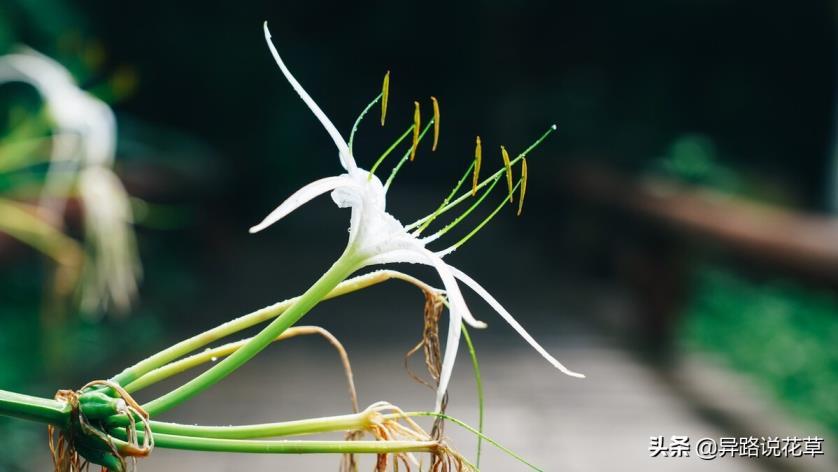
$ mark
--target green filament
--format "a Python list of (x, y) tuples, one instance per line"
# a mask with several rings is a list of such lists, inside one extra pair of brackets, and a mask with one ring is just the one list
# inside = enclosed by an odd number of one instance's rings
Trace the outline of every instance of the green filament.
[(358, 128), (361, 122), (365, 116), (369, 111), (382, 97), (382, 92), (377, 97), (368, 104), (359, 115), (356, 120), (351, 131), (350, 137), (348, 145), (349, 146), (350, 154), (354, 155), (353, 148), (354, 138)]
[(458, 191), (471, 173), (472, 169), (475, 165), (475, 161), (472, 161), (461, 178), (452, 190), (439, 206), (432, 214), (425, 218), (405, 227), (406, 230), (409, 231), (422, 222), (420, 227), (415, 231), (414, 236), (419, 236), (433, 221), (440, 213), (440, 212), (449, 202)]
[(370, 179), (380, 165), (389, 154), (402, 142), (409, 136), (414, 129), (416, 125), (411, 125), (383, 154), (376, 160), (374, 164), (369, 171), (369, 175), (368, 179)]
[(455, 227), (461, 222), (483, 202), (488, 196), (500, 180), (499, 176), (495, 176), (490, 185), (470, 207), (464, 212), (450, 223), (444, 227), (433, 236), (437, 237), (442, 236)]
[[(385, 192), (389, 189), (390, 185), (401, 168), (408, 160), (411, 154), (413, 147), (412, 145), (410, 150), (408, 149), (399, 162), (393, 169), (384, 186)], [(432, 118), (425, 126), (421, 132), (417, 140), (417, 145), (423, 139), (425, 135), (428, 131), (434, 124), (434, 120)]]
[[(463, 238), (442, 252), (444, 253), (448, 253), (458, 248), (464, 244), (473, 236), (483, 228), (488, 222), (492, 220), (497, 213), (503, 208), (507, 201), (505, 197), (504, 199), (485, 219)], [(513, 191), (519, 187), (522, 181), (519, 179), (514, 188)]]

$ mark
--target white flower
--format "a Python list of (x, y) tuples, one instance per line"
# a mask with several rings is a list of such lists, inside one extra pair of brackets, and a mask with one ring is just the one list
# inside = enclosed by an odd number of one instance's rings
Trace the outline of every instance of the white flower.
[(81, 290), (82, 307), (88, 311), (107, 307), (111, 304), (118, 310), (126, 311), (137, 294), (137, 279), (142, 275), (132, 228), (132, 215), (127, 193), (112, 168), (116, 146), (116, 121), (112, 111), (108, 105), (78, 87), (69, 72), (56, 61), (31, 49), (25, 49), (21, 52), (0, 57), (0, 83), (16, 81), (30, 84), (38, 90), (55, 125), (52, 141), (51, 163), (42, 192), (41, 205), (50, 215), (61, 216), (73, 186), (77, 185), (85, 213), (86, 238), (90, 243), (85, 272), (86, 283)]
[(435, 409), (439, 410), (452, 373), (460, 338), (462, 320), (475, 328), (484, 328), (486, 324), (472, 317), (457, 283), (457, 279), (471, 288), (480, 296), (535, 349), (556, 368), (570, 376), (585, 377), (567, 369), (532, 338), (504, 307), (481, 286), (466, 274), (441, 260), (446, 251), (436, 253), (424, 247), (436, 237), (419, 238), (413, 235), (394, 217), (386, 211), (386, 190), (377, 176), (358, 167), (347, 143), (329, 119), (288, 70), (270, 39), (271, 35), (265, 22), (264, 29), (266, 41), (275, 60), (285, 77), (330, 135), (338, 150), (340, 163), (346, 172), (337, 176), (322, 178), (303, 187), (283, 202), (260, 223), (250, 229), (251, 234), (263, 230), (314, 198), (329, 191), (338, 207), (352, 209), (346, 254), (358, 261), (356, 270), (373, 265), (395, 263), (416, 263), (432, 266), (441, 278), (449, 304), (450, 320)]

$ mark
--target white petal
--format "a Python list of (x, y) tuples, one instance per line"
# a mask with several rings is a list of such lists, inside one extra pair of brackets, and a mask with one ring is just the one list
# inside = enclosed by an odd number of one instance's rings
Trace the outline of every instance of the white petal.
[(584, 379), (585, 375), (574, 372), (568, 369), (546, 351), (512, 316), (500, 303), (481, 286), (469, 276), (455, 267), (449, 266), (455, 277), (460, 280), (471, 288), (499, 313), (504, 320), (540, 354), (555, 367), (567, 375)]
[(432, 252), (425, 249), (423, 253), (431, 264), (437, 271), (443, 282), (448, 300), (452, 310), (458, 311), (464, 320), (471, 326), (480, 329), (486, 328), (486, 324), (474, 318), (468, 308), (452, 272), (454, 268), (448, 265)]
[(368, 266), (373, 265), (382, 265), (396, 263), (406, 263), (428, 265), (426, 257), (414, 250), (402, 249), (404, 250), (395, 250), (376, 255), (366, 260), (364, 265)]
[(309, 184), (300, 189), (290, 196), (266, 217), (263, 221), (249, 229), (249, 233), (256, 233), (266, 228), (284, 217), (299, 207), (316, 197), (332, 190), (341, 185), (352, 184), (344, 175), (320, 179)]
[(327, 131), (333, 140), (338, 149), (341, 165), (348, 171), (357, 167), (346, 142), (331, 121), (291, 73), (282, 60), (271, 40), (271, 35), (266, 22), (264, 24), (264, 33), (266, 41), (275, 61), (288, 81)]
[(46, 101), (51, 101), (61, 95), (69, 93), (73, 94), (77, 88), (71, 75), (64, 67), (54, 60), (31, 49), (27, 49), (22, 52), (5, 55), (0, 62), (0, 82), (19, 81), (26, 82), (37, 88), (42, 95), (47, 96)]
[(112, 110), (103, 102), (89, 95), (85, 95), (78, 105), (84, 104), (87, 128), (84, 159), (86, 165), (92, 165), (109, 166), (113, 163), (115, 155), (117, 130), (115, 117)]
[(440, 375), (439, 384), (435, 401), (434, 412), (441, 412), (442, 404), (452, 373), (457, 354), (462, 326), (462, 319), (457, 310), (449, 309), (449, 324), (445, 349)]

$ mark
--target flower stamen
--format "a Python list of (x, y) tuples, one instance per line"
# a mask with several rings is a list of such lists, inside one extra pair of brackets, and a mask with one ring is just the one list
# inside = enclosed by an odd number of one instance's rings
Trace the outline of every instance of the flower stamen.
[[(443, 214), (457, 206), (472, 196), (472, 192), (466, 192), (455, 199), (444, 205), (437, 211), (430, 215), (424, 217), (404, 227), (408, 230), (414, 228), (427, 222), (431, 217), (435, 218)], [(552, 125), (548, 130), (524, 151), (516, 157), (510, 161), (510, 165), (515, 165), (546, 139), (549, 135), (557, 129), (556, 125)], [(494, 182), (495, 179), (501, 176), (505, 173), (505, 169), (501, 168), (478, 184), (475, 188), (479, 189)]]
[(513, 196), (513, 179), (510, 161), (509, 155), (507, 151), (503, 145), (500, 145), (501, 152), (506, 174), (506, 178), (508, 186), (509, 196), (509, 201), (511, 205), (514, 201)]
[(420, 106), (418, 101), (414, 101), (415, 107), (413, 121), (414, 119), (413, 132), (413, 140), (410, 155), (410, 161), (413, 162), (414, 160), (419, 142), (420, 125), (421, 121), (420, 110)]
[(433, 104), (434, 128), (434, 138), (432, 148), (432, 152), (435, 152), (438, 146), (439, 135), (440, 131), (440, 114), (439, 105), (436, 97), (432, 96), (430, 97)]
[(385, 75), (383, 80), (381, 96), (382, 96), (381, 115), (381, 119), (380, 122), (383, 127), (385, 123), (389, 94), (390, 71), (388, 70)]
[(471, 194), (473, 196), (475, 196), (477, 191), (482, 161), (482, 151), (481, 140), (479, 136), (476, 137), (475, 152), (475, 156), (474, 160), (475, 164), (473, 171), (473, 182)]
[(527, 161), (525, 157), (522, 161), (521, 191), (519, 200), (519, 204), (517, 212), (517, 216), (521, 216), (527, 185), (527, 178), (528, 174), (527, 169)]

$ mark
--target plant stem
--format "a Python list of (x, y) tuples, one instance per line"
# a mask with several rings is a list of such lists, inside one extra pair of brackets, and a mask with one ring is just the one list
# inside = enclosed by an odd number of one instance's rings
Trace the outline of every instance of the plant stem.
[(203, 373), (172, 391), (142, 406), (151, 417), (168, 410), (187, 400), (215, 384), (237, 369), (256, 355), (284, 331), (296, 322), (329, 294), (340, 283), (358, 268), (358, 260), (351, 251), (347, 249), (325, 274), (278, 317), (234, 353)]
[[(251, 339), (247, 338), (210, 349), (206, 349), (190, 356), (178, 360), (153, 370), (123, 388), (129, 393), (134, 393), (147, 387), (170, 377), (181, 373), (208, 362), (215, 362), (219, 358), (226, 357), (240, 348)], [(355, 414), (359, 411), (356, 390), (350, 361), (345, 349), (338, 339), (322, 327), (316, 326), (292, 326), (275, 338), (274, 342), (285, 340), (293, 337), (309, 335), (320, 335), (336, 350), (341, 362), (346, 379), (349, 396)]]
[[(160, 447), (195, 450), (237, 452), (308, 453), (357, 452), (427, 452), (436, 446), (435, 442), (415, 441), (255, 441), (249, 439), (364, 429), (370, 424), (369, 411), (357, 414), (317, 418), (278, 423), (223, 427), (186, 425), (151, 421), (151, 428), (154, 433), (155, 445)], [(442, 418), (454, 423), (488, 442), (500, 450), (536, 471), (541, 470), (504, 446), (462, 421), (441, 413), (416, 411), (380, 415), (383, 420), (396, 420), (413, 417), (427, 417)], [(117, 428), (110, 431), (114, 437), (125, 438), (125, 429)], [(116, 417), (112, 425), (123, 426), (128, 422), (122, 417)], [(344, 450), (352, 445), (358, 446), (358, 450)], [(370, 449), (374, 443), (379, 445), (378, 451)], [(406, 446), (419, 449), (399, 449)], [(143, 432), (139, 433), (141, 442)]]
[[(247, 338), (203, 351), (170, 363), (149, 372), (124, 387), (127, 392), (134, 393), (175, 375), (182, 373), (207, 362), (214, 362), (219, 358), (227, 356), (243, 346), (251, 338)], [(317, 334), (322, 328), (310, 326), (296, 326), (290, 328), (272, 340), (276, 342), (302, 335)]]
[[(183, 436), (225, 439), (247, 439), (292, 436), (341, 431), (363, 430), (371, 425), (372, 412), (366, 411), (360, 413), (282, 422), (236, 426), (211, 426), (189, 425), (156, 421), (151, 421), (150, 425), (156, 439), (158, 433)], [(125, 416), (117, 416), (108, 426), (123, 427), (129, 423)]]
[(478, 400), (478, 407), (479, 413), (477, 430), (480, 434), (478, 435), (476, 457), (475, 464), (479, 469), (482, 449), (482, 439), (484, 420), (484, 391), (480, 369), (475, 349), (467, 328), (463, 324), (462, 329), (463, 337), (466, 342), (471, 359), (475, 378)]
[(71, 412), (71, 408), (67, 403), (55, 400), (38, 397), (2, 390), (0, 390), (0, 415), (13, 417), (61, 426), (65, 425)]
[[(149, 357), (126, 369), (111, 379), (115, 383), (125, 386), (146, 374), (210, 343), (280, 315), (291, 306), (298, 301), (300, 297), (295, 297), (269, 306), (240, 317), (208, 330), (169, 347)], [(413, 284), (423, 289), (433, 289), (426, 284), (410, 276), (397, 271), (389, 270), (379, 270), (341, 282), (323, 298), (324, 300), (338, 297), (392, 279), (399, 279)]]
[[(245, 440), (193, 437), (156, 433), (155, 431), (154, 436), (155, 447), (199, 451), (245, 453), (311, 454), (334, 453), (342, 454), (347, 453), (367, 453), (376, 454), (410, 452), (435, 452), (440, 445), (435, 441), (331, 441), (327, 440), (319, 441), (295, 440)], [(117, 429), (112, 432), (115, 437), (125, 440), (126, 436), (124, 429)], [(138, 431), (139, 442), (143, 440), (144, 432)], [(120, 441), (116, 447), (126, 445)]]

